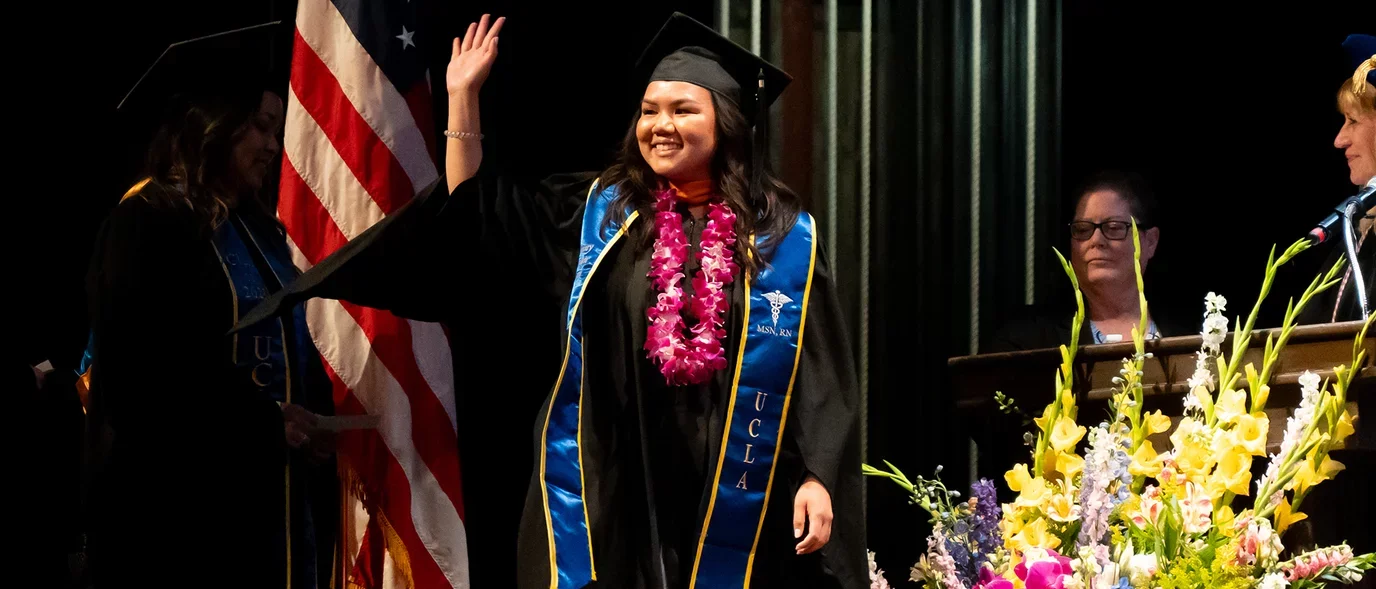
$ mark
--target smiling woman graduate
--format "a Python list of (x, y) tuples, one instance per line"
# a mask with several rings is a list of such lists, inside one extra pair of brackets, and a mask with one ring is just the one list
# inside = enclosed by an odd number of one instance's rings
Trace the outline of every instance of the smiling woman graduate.
[(444, 319), (460, 330), (467, 316), (494, 312), (462, 305), (463, 293), (441, 288), (436, 274), (484, 279), (479, 267), (539, 276), (558, 315), (562, 348), (557, 379), (536, 415), (507, 415), (491, 402), (487, 422), (534, 419), (534, 462), (517, 544), (519, 587), (867, 587), (859, 453), (857, 387), (834, 280), (813, 219), (765, 164), (765, 111), (790, 80), (786, 74), (689, 17), (675, 13), (646, 49), (637, 68), (644, 93), (614, 162), (599, 174), (560, 176), (529, 184), (477, 172), (482, 156), (477, 95), (496, 56), (497, 35), (505, 21), (475, 23), (454, 45), (447, 76), (450, 105), (446, 173), (451, 194), (424, 198), (382, 222), (308, 273), (263, 311), (308, 297), (341, 298), (419, 318)]

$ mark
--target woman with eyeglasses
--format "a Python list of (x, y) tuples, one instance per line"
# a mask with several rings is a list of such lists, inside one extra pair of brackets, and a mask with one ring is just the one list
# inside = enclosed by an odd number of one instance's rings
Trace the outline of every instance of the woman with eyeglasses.
[[(1140, 323), (1140, 308), (1136, 281), (1131, 221), (1136, 218), (1139, 230), (1143, 271), (1154, 257), (1160, 238), (1156, 200), (1143, 178), (1132, 172), (1104, 171), (1091, 176), (1081, 186), (1073, 215), (1068, 223), (1070, 261), (1085, 299), (1086, 319), (1078, 338), (1079, 345), (1130, 341), (1132, 329)], [(979, 349), (984, 353), (993, 353), (1054, 348), (1071, 343), (1071, 319), (1075, 312), (1073, 297), (1059, 296), (1048, 304), (1023, 310), (1017, 317), (1001, 326)], [(981, 414), (979, 424), (971, 424), (980, 453), (978, 476), (994, 478), (1003, 475), (998, 465), (1009, 464), (1025, 453), (1018, 415)], [(1175, 323), (1149, 306), (1148, 338), (1187, 335), (1193, 331), (1187, 323)]]
[[(1161, 230), (1156, 226), (1157, 204), (1153, 194), (1141, 175), (1120, 171), (1102, 171), (1088, 178), (1080, 190), (1073, 218), (1070, 222), (1070, 259), (1085, 299), (1086, 319), (1079, 340), (1082, 345), (1130, 341), (1132, 328), (1138, 325), (1141, 313), (1133, 261), (1132, 220), (1137, 219), (1141, 245), (1141, 262), (1144, 271), (1156, 252)], [(1070, 343), (1070, 320), (1073, 310), (1057, 304), (1054, 309), (1039, 309), (1007, 324), (996, 333), (981, 350), (995, 352), (1051, 348)], [(1149, 315), (1147, 338), (1189, 334), (1190, 330)]]
[[(1140, 300), (1134, 266), (1134, 244), (1132, 240), (1132, 221), (1136, 219), (1140, 235), (1141, 263), (1144, 270), (1157, 248), (1161, 230), (1154, 226), (1155, 214), (1154, 198), (1143, 180), (1133, 173), (1104, 172), (1093, 176), (1081, 191), (1074, 218), (1070, 223), (1070, 258), (1085, 299), (1087, 324), (1091, 338), (1084, 343), (1109, 343), (1131, 340), (1131, 329), (1139, 325), (1141, 314)], [(1146, 337), (1150, 339), (1161, 335), (1157, 324), (1149, 319)]]

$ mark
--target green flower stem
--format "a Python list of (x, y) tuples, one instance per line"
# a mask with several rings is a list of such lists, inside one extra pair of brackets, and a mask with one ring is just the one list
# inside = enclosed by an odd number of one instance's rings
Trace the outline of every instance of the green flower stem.
[[(883, 462), (891, 470), (885, 471), (866, 464), (862, 464), (862, 473), (867, 476), (885, 477), (896, 483), (908, 493), (911, 502), (929, 513), (931, 523), (944, 522), (949, 526), (959, 514), (958, 502), (952, 502), (952, 496), (949, 490), (939, 478), (940, 466), (937, 471), (937, 479), (928, 479), (918, 476), (916, 482), (911, 481), (895, 466), (887, 461)], [(936, 489), (935, 496), (928, 493)]]
[(1296, 491), (1291, 502), (1291, 513), (1293, 514), (1298, 512), (1300, 505), (1309, 493), (1313, 486), (1312, 486), (1302, 491)]
[[(1315, 407), (1314, 419), (1306, 428), (1301, 438), (1305, 443), (1303, 448), (1293, 449), (1291, 454), (1285, 457), (1279, 470), (1280, 475), (1264, 489), (1258, 489), (1257, 502), (1272, 495), (1278, 490), (1283, 490), (1297, 474), (1300, 463), (1311, 451), (1315, 452), (1315, 467), (1321, 465), (1333, 445), (1346, 402), (1346, 394), (1358, 370), (1339, 365), (1335, 370), (1336, 378), (1333, 384), (1334, 396), (1322, 398), (1319, 406)], [(1362, 344), (1368, 330), (1376, 316), (1372, 315), (1353, 340), (1353, 367), (1359, 367), (1366, 356)], [(1308, 488), (1302, 493), (1298, 491), (1292, 499), (1291, 512), (1296, 512), (1308, 493)], [(1273, 514), (1275, 508), (1268, 505), (1258, 513), (1260, 518)]]
[(1302, 446), (1296, 448), (1279, 469), (1279, 476), (1264, 489), (1259, 489), (1254, 501), (1264, 506), (1256, 512), (1256, 517), (1261, 518), (1271, 517), (1275, 510), (1275, 506), (1270, 504), (1269, 498), (1278, 490), (1284, 489), (1294, 478), (1298, 472), (1298, 458), (1306, 455), (1327, 437), (1326, 435), (1315, 436), (1306, 436), (1307, 442)]
[(1229, 506), (1236, 495), (1231, 491), (1225, 491), (1220, 501), (1214, 507), (1213, 518), (1217, 518), (1222, 507)]
[[(1263, 302), (1269, 294), (1278, 269), (1296, 256), (1309, 248), (1312, 244), (1308, 238), (1302, 238), (1293, 243), (1277, 260), (1274, 245), (1268, 258), (1265, 276), (1261, 290), (1245, 325), (1235, 329), (1231, 358), (1219, 379), (1220, 392), (1235, 388), (1243, 356), (1250, 345), (1251, 334)], [(1216, 415), (1208, 415), (1209, 426), (1216, 424)]]
[(1078, 337), (1084, 321), (1085, 311), (1082, 293), (1072, 267), (1062, 254), (1053, 248), (1056, 255), (1064, 271), (1070, 280), (1075, 294), (1077, 310), (1072, 322), (1071, 341), (1070, 346), (1061, 346), (1062, 363), (1056, 377), (1056, 388), (1055, 397), (1047, 412), (1042, 413), (1045, 420), (1040, 429), (1032, 459), (1034, 470), (1031, 474), (1040, 477), (1044, 471), (1044, 456), (1056, 422), (1064, 412), (1073, 419), (1075, 415), (1074, 407), (1063, 407), (1062, 400), (1066, 393), (1072, 391), (1074, 359), (1079, 346)]
[(1272, 371), (1291, 335), (1300, 313), (1309, 303), (1313, 297), (1327, 290), (1338, 283), (1337, 275), (1345, 262), (1341, 259), (1323, 276), (1314, 278), (1301, 296), (1297, 306), (1292, 299), (1288, 307), (1279, 338), (1272, 340), (1273, 335), (1268, 334), (1262, 370), (1257, 382), (1250, 383), (1252, 391), (1252, 401), (1250, 412), (1264, 411), (1269, 394), (1262, 389), (1262, 385), (1269, 383)]
[(1139, 230), (1136, 220), (1132, 220), (1134, 254), (1134, 267), (1136, 283), (1139, 295), (1139, 326), (1132, 332), (1135, 353), (1128, 371), (1127, 380), (1131, 387), (1127, 390), (1132, 394), (1134, 401), (1128, 412), (1132, 433), (1132, 445), (1128, 454), (1135, 453), (1145, 439), (1147, 432), (1142, 415), (1145, 399), (1145, 392), (1140, 382), (1146, 357), (1145, 352), (1145, 335), (1148, 329), (1149, 309), (1145, 294), (1141, 260), (1141, 250)]
[[(1353, 379), (1361, 366), (1366, 353), (1362, 346), (1368, 329), (1376, 318), (1376, 314), (1372, 314), (1366, 321), (1354, 340), (1353, 347), (1353, 358), (1351, 368), (1340, 366), (1335, 369), (1334, 396), (1321, 413), (1316, 411), (1316, 423), (1323, 417), (1327, 423), (1327, 436), (1317, 447), (1314, 457), (1314, 465), (1316, 469), (1323, 464), (1335, 443), (1340, 420), (1346, 409), (1346, 397)], [(1296, 513), (1314, 485), (1305, 489), (1296, 491), (1291, 501), (1291, 512)]]

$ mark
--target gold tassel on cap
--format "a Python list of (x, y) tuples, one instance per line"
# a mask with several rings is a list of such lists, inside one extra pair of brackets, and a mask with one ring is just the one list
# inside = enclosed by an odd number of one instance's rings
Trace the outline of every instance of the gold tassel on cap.
[(1368, 75), (1376, 68), (1376, 55), (1373, 55), (1358, 66), (1352, 78), (1354, 93), (1359, 96), (1363, 96), (1368, 87), (1367, 80)]

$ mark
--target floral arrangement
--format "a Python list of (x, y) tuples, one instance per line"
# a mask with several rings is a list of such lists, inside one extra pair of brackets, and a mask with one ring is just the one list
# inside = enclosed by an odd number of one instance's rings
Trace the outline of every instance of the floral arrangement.
[[(999, 506), (993, 481), (982, 479), (973, 484), (967, 501), (936, 478), (908, 477), (886, 461), (887, 471), (865, 465), (865, 474), (894, 480), (931, 516), (932, 532), (921, 560), (912, 568), (910, 579), (929, 589), (976, 589), (1305, 588), (1359, 581), (1376, 563), (1376, 554), (1356, 555), (1345, 545), (1310, 550), (1283, 561), (1282, 533), (1306, 516), (1298, 510), (1314, 486), (1335, 476), (1344, 466), (1328, 457), (1354, 430), (1345, 400), (1356, 368), (1363, 362), (1366, 324), (1355, 339), (1352, 363), (1335, 368), (1331, 382), (1307, 371), (1301, 378), (1302, 401), (1287, 422), (1280, 450), (1267, 457), (1268, 416), (1265, 412), (1271, 374), (1301, 311), (1313, 297), (1334, 285), (1342, 262), (1311, 282), (1297, 302), (1291, 299), (1281, 329), (1266, 337), (1261, 369), (1241, 361), (1250, 344), (1254, 323), (1278, 269), (1311, 245), (1302, 239), (1276, 258), (1273, 248), (1260, 295), (1246, 323), (1236, 319), (1231, 351), (1222, 350), (1228, 331), (1225, 299), (1211, 292), (1206, 298), (1201, 345), (1178, 427), (1170, 435), (1171, 448), (1158, 450), (1147, 437), (1171, 431), (1171, 419), (1160, 412), (1144, 413), (1142, 380), (1148, 312), (1145, 297), (1140, 297), (1141, 323), (1131, 331), (1136, 353), (1123, 360), (1104, 421), (1089, 428), (1079, 424), (1071, 373), (1085, 310), (1074, 272), (1061, 254), (1056, 253), (1077, 294), (1071, 346), (1061, 346), (1062, 363), (1055, 377), (1056, 396), (1034, 421), (1029, 462), (1014, 465), (1003, 478), (1017, 499)], [(1255, 458), (1267, 458), (1266, 473), (1253, 483), (1250, 468)], [(871, 556), (871, 587), (889, 587)], [(1000, 408), (1015, 412), (1016, 404), (997, 393)], [(1251, 496), (1250, 506), (1233, 505), (1238, 496)], [(1136, 225), (1133, 244), (1140, 250)], [(1137, 281), (1142, 292), (1139, 261)]]

